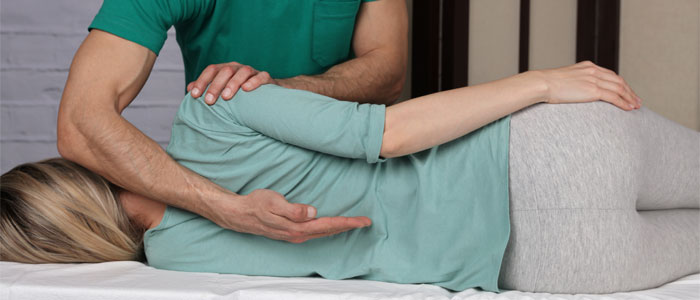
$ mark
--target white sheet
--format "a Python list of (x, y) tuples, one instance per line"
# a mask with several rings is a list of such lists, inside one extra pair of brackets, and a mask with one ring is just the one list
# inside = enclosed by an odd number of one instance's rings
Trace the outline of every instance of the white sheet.
[(137, 262), (114, 262), (94, 264), (53, 264), (35, 265), (6, 262), (0, 262), (0, 299), (73, 299), (77, 300), (122, 299), (316, 299), (499, 299), (580, 299), (603, 300), (634, 299), (700, 299), (700, 274), (692, 275), (655, 289), (625, 293), (601, 295), (584, 295), (538, 294), (513, 291), (498, 294), (471, 289), (458, 293), (451, 293), (439, 287), (430, 285), (408, 285), (356, 280), (328, 280), (320, 278), (290, 278), (256, 277), (226, 274), (177, 272), (156, 269)]

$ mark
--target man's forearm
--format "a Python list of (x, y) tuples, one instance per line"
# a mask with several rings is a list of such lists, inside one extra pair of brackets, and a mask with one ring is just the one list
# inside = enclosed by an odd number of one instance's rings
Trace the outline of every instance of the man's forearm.
[(337, 99), (362, 103), (391, 104), (395, 102), (402, 90), (405, 78), (405, 62), (401, 61), (400, 55), (393, 55), (388, 51), (378, 50), (335, 66), (322, 74), (310, 76), (304, 75), (277, 80), (279, 84), (287, 88), (302, 89), (325, 95)]
[(278, 80), (279, 84), (285, 87), (308, 90), (342, 100), (364, 103), (387, 104), (393, 104), (399, 96), (402, 90), (406, 74), (408, 54), (408, 19), (405, 0), (383, 0), (363, 3), (358, 13), (352, 42), (353, 51), (357, 57), (331, 68), (323, 74), (311, 76), (302, 75), (286, 79)]
[(98, 112), (85, 110), (74, 112), (70, 119), (80, 121), (63, 125), (60, 129), (59, 149), (62, 155), (98, 173), (114, 183), (128, 190), (147, 197), (206, 216), (211, 210), (212, 200), (231, 193), (208, 181), (197, 174), (181, 166), (171, 159), (157, 143), (146, 136), (114, 111)]
[(82, 165), (124, 188), (147, 197), (189, 210), (206, 216), (216, 199), (220, 199), (223, 189), (179, 165), (170, 158), (156, 142), (152, 140), (119, 115), (136, 96), (145, 82), (156, 59), (156, 55), (144, 47), (99, 30), (92, 30), (76, 53), (68, 77), (59, 108), (57, 133), (59, 154)]

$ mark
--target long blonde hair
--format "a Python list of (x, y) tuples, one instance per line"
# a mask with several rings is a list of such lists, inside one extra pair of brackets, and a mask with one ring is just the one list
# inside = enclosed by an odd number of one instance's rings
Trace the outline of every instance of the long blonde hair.
[(143, 235), (145, 230), (131, 223), (118, 198), (118, 188), (100, 176), (70, 161), (60, 158), (54, 158), (38, 162), (20, 165), (0, 176), (0, 260), (28, 263), (61, 263), (98, 262), (124, 260), (143, 260)]

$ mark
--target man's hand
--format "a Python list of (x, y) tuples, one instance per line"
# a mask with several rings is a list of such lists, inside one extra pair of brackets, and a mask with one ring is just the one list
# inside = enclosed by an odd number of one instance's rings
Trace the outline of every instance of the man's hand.
[(245, 196), (238, 196), (234, 201), (230, 200), (219, 202), (220, 208), (212, 211), (218, 215), (206, 217), (219, 225), (235, 231), (260, 235), (273, 239), (282, 240), (294, 243), (301, 243), (311, 239), (328, 236), (371, 225), (371, 220), (366, 217), (323, 217), (315, 219), (316, 209), (311, 206), (297, 203), (290, 203), (280, 194), (272, 190), (258, 189)]
[(199, 98), (206, 89), (205, 102), (210, 105), (213, 105), (220, 95), (225, 100), (231, 100), (240, 87), (245, 91), (250, 91), (255, 89), (264, 84), (276, 84), (277, 82), (271, 78), (269, 73), (264, 71), (259, 71), (249, 66), (240, 64), (236, 62), (229, 62), (231, 63), (213, 64), (205, 68), (196, 81), (192, 82), (187, 85), (187, 91), (192, 93), (192, 97)]

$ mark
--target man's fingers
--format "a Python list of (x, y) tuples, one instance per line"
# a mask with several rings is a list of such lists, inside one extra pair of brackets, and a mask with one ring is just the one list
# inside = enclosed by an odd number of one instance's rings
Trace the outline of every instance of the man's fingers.
[(316, 214), (316, 209), (312, 206), (296, 203), (281, 202), (276, 205), (277, 206), (272, 208), (272, 213), (290, 220), (294, 222), (304, 222), (310, 220), (314, 218)]
[(362, 216), (358, 217), (339, 217), (323, 217), (299, 224), (300, 229), (298, 230), (310, 235), (317, 234), (330, 233), (338, 231), (345, 231), (356, 228), (365, 227), (371, 225), (371, 219)]
[(257, 88), (261, 85), (263, 84), (270, 83), (271, 79), (270, 74), (264, 71), (263, 72), (259, 72), (253, 76), (248, 79), (243, 85), (242, 87), (244, 91), (248, 92), (253, 90)]
[(323, 217), (318, 219), (313, 220), (299, 224), (298, 228), (292, 236), (292, 238), (287, 241), (294, 243), (300, 243), (312, 239), (334, 235), (354, 229), (365, 227), (371, 225), (371, 220), (366, 217)]
[(214, 78), (218, 72), (218, 69), (221, 67), (218, 65), (210, 65), (204, 69), (198, 78), (195, 82), (193, 87), (191, 93), (193, 97), (198, 98), (202, 96), (202, 94), (206, 89), (209, 84)]
[(283, 195), (271, 190), (260, 189), (256, 190), (245, 196), (249, 201), (243, 202), (251, 205), (246, 211), (247, 223), (254, 225), (245, 227), (241, 231), (265, 236), (269, 238), (299, 243), (313, 238), (335, 234), (353, 229), (371, 225), (371, 220), (366, 217), (325, 217), (314, 219), (317, 213), (314, 207), (304, 204), (287, 202)]
[(325, 217), (299, 223), (291, 221), (284, 217), (272, 214), (273, 218), (269, 222), (264, 222), (267, 228), (265, 236), (272, 238), (283, 240), (295, 243), (300, 243), (312, 239), (333, 235), (354, 229), (365, 227), (371, 225), (371, 220), (366, 217)]
[(218, 70), (218, 72), (209, 86), (205, 96), (205, 102), (210, 105), (214, 104), (218, 98), (220, 94), (235, 71), (233, 67), (228, 66), (224, 66)]
[(243, 83), (247, 81), (250, 78), (255, 75), (256, 71), (248, 66), (241, 66), (230, 79), (226, 85), (226, 89), (227, 89), (226, 93), (229, 94), (230, 92), (230, 97), (226, 100), (231, 99), (239, 89)]
[[(268, 72), (259, 72), (251, 67), (234, 62), (211, 65), (204, 69), (196, 81), (192, 82), (187, 85), (187, 91), (191, 93), (193, 97), (198, 98), (204, 95), (206, 104), (213, 105), (220, 96), (225, 100), (231, 100), (238, 90), (242, 88), (246, 91), (250, 91), (255, 89), (261, 85), (274, 82)], [(207, 91), (206, 95), (202, 94)]]

